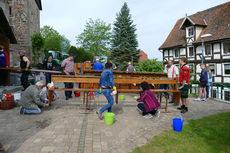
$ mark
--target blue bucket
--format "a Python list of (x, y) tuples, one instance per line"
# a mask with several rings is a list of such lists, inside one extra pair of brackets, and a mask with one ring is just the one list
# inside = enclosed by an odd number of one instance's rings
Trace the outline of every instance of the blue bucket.
[(176, 118), (172, 119), (173, 121), (173, 125), (174, 131), (181, 132), (182, 130), (184, 120), (182, 119), (182, 115), (181, 118)]

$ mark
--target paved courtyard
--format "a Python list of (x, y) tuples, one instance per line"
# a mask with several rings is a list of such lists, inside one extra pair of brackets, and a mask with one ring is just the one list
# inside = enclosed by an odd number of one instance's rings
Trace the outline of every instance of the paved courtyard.
[[(84, 153), (124, 153), (132, 151), (136, 147), (145, 144), (150, 139), (164, 130), (172, 129), (172, 123), (171, 119), (175, 117), (176, 114), (181, 114), (177, 111), (175, 106), (169, 105), (169, 113), (163, 113), (165, 109), (161, 109), (161, 114), (159, 118), (146, 119), (141, 116), (136, 109), (136, 103), (134, 99), (135, 94), (126, 95), (126, 99), (118, 104), (114, 104), (113, 111), (116, 115), (115, 117), (116, 121), (112, 126), (105, 126), (104, 121), (99, 120), (95, 114), (95, 110), (103, 105), (106, 101), (102, 95), (96, 96), (94, 100), (91, 101), (91, 110), (86, 113), (82, 104), (82, 97), (73, 99), (66, 101), (63, 96), (63, 92), (58, 92), (62, 97), (49, 108), (43, 110), (42, 114), (38, 115), (19, 115), (19, 107), (6, 111), (0, 110), (0, 142), (2, 146), (0, 153), (8, 152), (23, 153), (37, 153), (42, 152), (46, 153), (50, 152), (63, 153)], [(182, 116), (186, 119), (195, 119), (220, 112), (226, 111), (230, 111), (230, 104), (218, 102), (210, 100), (207, 102), (196, 102), (191, 100), (191, 106), (189, 112)]]

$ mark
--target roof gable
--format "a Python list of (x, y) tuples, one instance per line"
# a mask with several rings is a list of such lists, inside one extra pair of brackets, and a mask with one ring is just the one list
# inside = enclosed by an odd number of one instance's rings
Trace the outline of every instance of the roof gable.
[[(188, 17), (195, 23), (195, 25), (203, 26), (205, 27), (198, 38), (192, 43), (200, 43), (201, 41), (201, 35), (209, 33), (212, 34), (212, 37), (208, 37), (203, 40), (208, 41), (210, 41), (230, 38), (230, 2), (229, 2), (210, 8), (201, 12), (198, 12)], [(187, 18), (180, 18), (176, 23), (172, 30), (169, 34), (165, 41), (161, 46), (159, 49), (162, 49), (169, 48), (177, 46), (181, 46), (186, 43), (186, 37), (185, 30), (180, 29), (181, 25), (183, 25), (183, 20), (185, 23), (186, 19)]]

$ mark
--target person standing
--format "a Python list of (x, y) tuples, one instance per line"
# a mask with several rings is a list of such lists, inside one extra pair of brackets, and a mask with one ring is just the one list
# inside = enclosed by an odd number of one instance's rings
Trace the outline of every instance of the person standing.
[(209, 66), (206, 67), (206, 68), (208, 76), (208, 80), (206, 86), (206, 99), (210, 98), (209, 97), (210, 85), (211, 87), (212, 81), (212, 74)]
[(20, 50), (19, 52), (20, 58), (20, 68), (25, 70), (22, 71), (21, 79), (21, 83), (24, 89), (24, 90), (30, 85), (28, 79), (30, 72), (28, 70), (30, 66), (30, 62), (28, 58), (25, 56), (25, 52), (24, 50)]
[[(3, 46), (0, 45), (0, 68), (8, 68), (9, 64), (9, 58), (7, 52), (5, 51), (4, 50)], [(4, 86), (6, 85), (7, 71), (8, 70), (0, 70), (0, 77), (1, 75), (0, 80), (0, 86)]]
[(128, 64), (127, 71), (130, 72), (135, 72), (136, 71), (134, 67), (131, 63), (132, 62), (128, 62)]
[[(208, 74), (205, 68), (205, 64), (202, 63), (200, 66), (201, 70), (202, 69), (200, 77), (200, 81), (199, 79), (200, 83), (199, 88), (199, 97), (196, 99), (194, 100), (198, 101), (202, 101), (200, 100), (205, 101), (206, 101), (206, 87), (208, 80)], [(204, 94), (204, 98), (202, 99), (201, 100), (202, 96), (202, 92)]]
[[(57, 63), (54, 59), (53, 61), (53, 57), (51, 53), (48, 57), (48, 58), (43, 64), (43, 68), (46, 70), (55, 70), (56, 66), (57, 68)], [(46, 84), (51, 83), (51, 77), (52, 73), (47, 73), (45, 74), (46, 78)]]
[(44, 85), (45, 85), (43, 81), (39, 81), (34, 85), (29, 86), (22, 94), (22, 96), (19, 102), (19, 105), (21, 105), (20, 110), (20, 114), (39, 114), (41, 113), (41, 109), (37, 106), (46, 107), (50, 106), (48, 105), (50, 104), (46, 104), (41, 101), (39, 96), (40, 92)]
[(181, 113), (185, 113), (188, 112), (188, 108), (189, 102), (188, 97), (189, 87), (190, 81), (189, 83), (190, 75), (190, 70), (188, 66), (186, 64), (187, 61), (185, 57), (182, 57), (179, 62), (181, 66), (179, 77), (179, 81), (180, 87), (177, 89), (181, 90), (182, 93), (181, 98), (182, 102), (182, 106), (177, 109), (181, 110)]
[[(168, 73), (168, 78), (172, 79), (177, 78), (178, 81), (179, 77), (179, 72), (177, 66), (174, 65), (172, 60), (169, 60), (168, 63), (168, 67), (169, 65), (168, 70), (167, 75)], [(168, 103), (174, 103), (174, 105), (179, 105), (177, 103), (173, 101), (175, 97), (174, 98), (172, 93), (170, 93), (170, 101), (169, 99), (170, 102)], [(173, 84), (169, 84), (169, 90), (173, 90), (174, 89), (174, 85)]]
[[(75, 75), (74, 64), (74, 60), (75, 56), (74, 54), (70, 54), (68, 58), (67, 58), (62, 62), (61, 67), (65, 68), (64, 69), (65, 76), (66, 75)], [(66, 99), (67, 100), (71, 98), (72, 98), (72, 91), (65, 91), (65, 95)], [(74, 85), (73, 83), (63, 83), (65, 84), (65, 88), (67, 88), (71, 89), (75, 86)]]
[[(104, 111), (108, 110), (108, 112), (112, 112), (112, 106), (114, 102), (113, 94), (114, 95), (118, 94), (117, 93), (115, 85), (113, 78), (113, 74), (111, 70), (112, 70), (112, 64), (108, 62), (108, 63), (105, 64), (105, 68), (107, 68), (102, 72), (99, 83), (100, 93), (104, 93), (103, 94), (106, 98), (108, 102), (108, 104), (104, 106), (98, 111), (95, 112), (102, 121), (103, 117), (102, 115)], [(111, 92), (111, 89), (113, 89), (113, 92)]]
[(101, 70), (102, 72), (103, 68), (102, 62), (101, 64), (99, 59), (96, 59), (96, 61), (93, 65), (93, 70)]

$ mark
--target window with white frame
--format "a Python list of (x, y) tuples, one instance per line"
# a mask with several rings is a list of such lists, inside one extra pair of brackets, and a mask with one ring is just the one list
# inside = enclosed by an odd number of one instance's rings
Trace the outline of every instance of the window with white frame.
[(222, 64), (224, 65), (224, 75), (230, 75), (230, 63), (226, 64)]
[(168, 50), (165, 50), (164, 52), (164, 56), (168, 56)]
[(192, 47), (188, 47), (188, 50), (189, 54), (187, 55), (191, 56), (194, 56), (194, 48)]
[(212, 74), (212, 75), (216, 75), (216, 65), (214, 64), (210, 64), (208, 65)]
[(230, 54), (230, 42), (224, 42), (223, 45), (223, 53), (226, 54)]
[(174, 57), (178, 58), (179, 56), (179, 49), (175, 49), (174, 52)]
[(192, 26), (193, 27), (188, 27), (187, 30), (187, 37), (193, 37), (194, 35), (194, 27)]
[(211, 55), (212, 54), (211, 45), (212, 44), (208, 44), (206, 45), (205, 46), (205, 55)]

